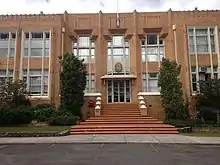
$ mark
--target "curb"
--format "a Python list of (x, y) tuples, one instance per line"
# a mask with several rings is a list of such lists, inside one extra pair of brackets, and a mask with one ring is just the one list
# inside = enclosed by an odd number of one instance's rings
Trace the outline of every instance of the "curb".
[(220, 143), (203, 143), (195, 142), (189, 143), (191, 142), (181, 143), (171, 143), (163, 142), (165, 143), (145, 142), (82, 142), (78, 141), (80, 142), (38, 142), (22, 143), (17, 142), (13, 143), (8, 142), (10, 143), (5, 142), (7, 143), (0, 143), (0, 145), (29, 145), (46, 144), (145, 144), (162, 145), (219, 145), (220, 147)]

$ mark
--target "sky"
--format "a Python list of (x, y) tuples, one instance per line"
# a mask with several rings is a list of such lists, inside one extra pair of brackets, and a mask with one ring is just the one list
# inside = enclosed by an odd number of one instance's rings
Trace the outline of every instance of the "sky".
[[(101, 9), (103, 13), (113, 13), (117, 11), (117, 0), (0, 0), (0, 3), (5, 5), (0, 5), (0, 14), (39, 14), (41, 10), (45, 13), (62, 13), (66, 10), (69, 13), (98, 13)], [(220, 9), (220, 0), (118, 0), (118, 12), (131, 12), (135, 10), (135, 9), (139, 12), (162, 11), (166, 11), (170, 9), (175, 10), (193, 10), (196, 6), (200, 10), (205, 10)]]

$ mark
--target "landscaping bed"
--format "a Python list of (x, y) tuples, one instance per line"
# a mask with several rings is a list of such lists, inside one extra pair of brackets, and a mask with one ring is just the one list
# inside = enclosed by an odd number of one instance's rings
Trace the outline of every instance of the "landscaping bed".
[(193, 132), (189, 133), (181, 133), (182, 135), (189, 136), (204, 137), (220, 137), (220, 133), (218, 132)]
[(0, 127), (0, 137), (48, 137), (61, 136), (65, 136), (69, 135), (70, 127), (71, 126), (19, 126), (17, 127)]

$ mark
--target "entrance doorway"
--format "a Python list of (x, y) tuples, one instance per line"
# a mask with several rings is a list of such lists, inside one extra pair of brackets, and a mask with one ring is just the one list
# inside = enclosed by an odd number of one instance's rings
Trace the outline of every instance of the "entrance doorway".
[(109, 80), (107, 81), (108, 87), (108, 103), (127, 103), (131, 102), (131, 85), (130, 80)]

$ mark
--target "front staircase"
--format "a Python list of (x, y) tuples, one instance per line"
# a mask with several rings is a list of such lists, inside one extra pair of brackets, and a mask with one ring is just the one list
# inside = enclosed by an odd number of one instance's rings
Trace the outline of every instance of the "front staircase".
[(148, 116), (141, 116), (139, 109), (137, 104), (105, 104), (104, 106), (103, 104), (103, 108), (101, 111), (101, 116), (97, 117), (92, 117), (87, 120), (84, 122), (80, 122), (80, 125), (72, 126), (70, 134), (74, 135), (79, 134), (178, 134), (178, 133), (177, 129), (173, 126), (172, 125), (164, 124), (163, 122)]

